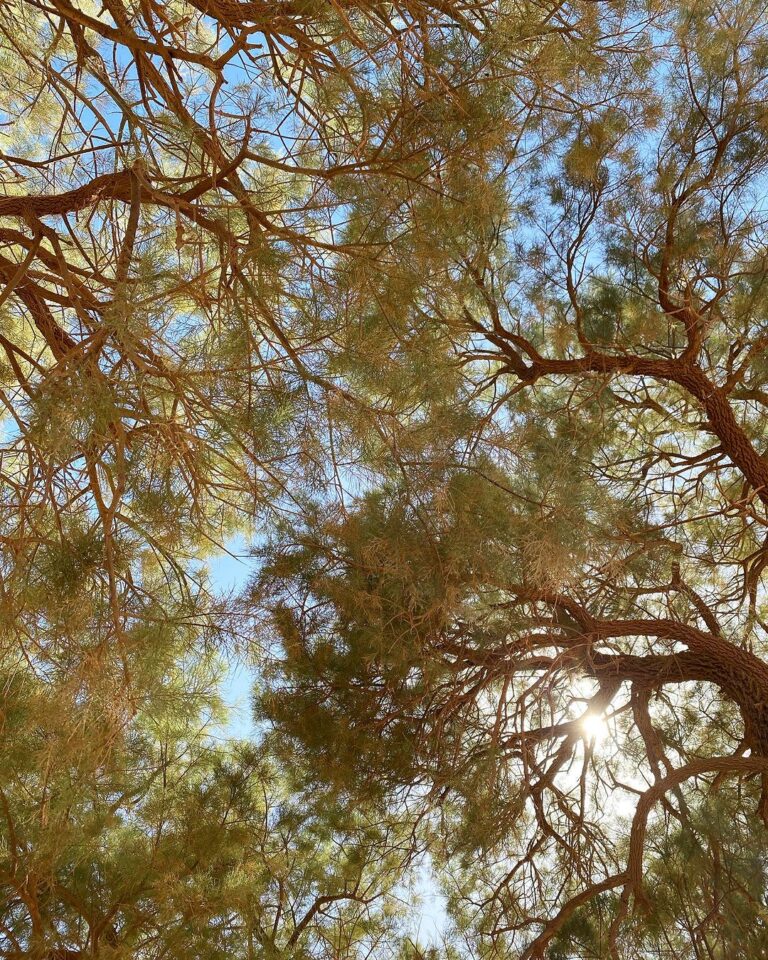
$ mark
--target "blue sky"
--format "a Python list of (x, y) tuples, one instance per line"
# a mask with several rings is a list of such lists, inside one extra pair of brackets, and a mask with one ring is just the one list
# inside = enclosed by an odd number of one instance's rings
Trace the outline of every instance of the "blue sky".
[[(253, 672), (242, 659), (230, 661), (230, 667), (222, 691), (222, 696), (229, 710), (229, 722), (225, 729), (226, 734), (235, 737), (246, 737), (254, 732), (250, 703), (252, 685), (254, 678)], [(214, 588), (219, 592), (227, 594), (243, 589), (254, 569), (254, 560), (250, 555), (248, 545), (244, 538), (237, 538), (228, 545), (229, 553), (222, 553), (208, 561), (209, 574)]]

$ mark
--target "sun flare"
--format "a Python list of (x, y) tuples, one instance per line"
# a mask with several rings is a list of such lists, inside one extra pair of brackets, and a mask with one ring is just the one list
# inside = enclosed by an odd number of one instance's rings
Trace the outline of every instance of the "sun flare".
[(588, 713), (581, 718), (581, 725), (584, 737), (588, 740), (597, 743), (601, 742), (606, 737), (608, 732), (605, 718), (601, 714), (595, 713)]

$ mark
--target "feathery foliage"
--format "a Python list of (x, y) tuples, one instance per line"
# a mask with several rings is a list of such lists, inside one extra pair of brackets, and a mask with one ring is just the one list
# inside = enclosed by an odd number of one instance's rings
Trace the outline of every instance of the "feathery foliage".
[[(447, 901), (447, 939), (433, 954), (511, 958), (758, 957), (766, 953), (768, 783), (767, 545), (765, 208), (768, 125), (768, 15), (760, 2), (714, 4), (706, 0), (404, 0), (400, 2), (11, 0), (0, 7), (0, 166), (1, 640), (0, 953), (10, 960), (78, 960), (87, 956), (422, 957), (407, 890), (426, 851)], [(246, 658), (257, 672), (253, 742), (228, 735), (219, 692), (227, 658)], [(240, 536), (252, 540), (259, 570), (241, 597), (221, 597), (205, 564)]]

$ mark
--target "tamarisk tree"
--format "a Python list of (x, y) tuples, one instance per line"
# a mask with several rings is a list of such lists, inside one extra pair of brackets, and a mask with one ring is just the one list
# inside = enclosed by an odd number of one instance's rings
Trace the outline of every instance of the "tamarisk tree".
[(78, 644), (88, 618), (101, 643), (127, 645), (134, 613), (140, 618), (153, 575), (193, 594), (189, 563), (287, 498), (286, 479), (324, 452), (315, 417), (325, 391), (319, 357), (333, 330), (318, 329), (313, 290), (333, 283), (334, 270), (382, 247), (361, 223), (345, 230), (354, 198), (393, 183), (392, 193), (434, 189), (441, 152), (471, 152), (466, 133), (447, 108), (429, 118), (425, 105), (471, 80), (488, 57), (478, 38), (485, 17), (481, 6), (330, 4), (86, 4), (11, 2), (0, 9), (3, 124), (0, 143), (0, 281), (3, 435), (1, 528), (4, 618), (37, 651), (66, 633)]
[[(761, 956), (766, 953), (768, 775), (767, 475), (763, 415), (768, 399), (765, 208), (768, 125), (768, 15), (761, 3), (656, 0), (319, 2), (12, 0), (0, 5), (0, 401), (1, 953), (10, 960), (78, 960), (82, 957), (348, 957), (417, 954), (399, 917), (413, 853), (427, 849), (445, 891), (455, 952), (525, 958)], [(258, 658), (257, 743), (222, 742), (217, 689), (223, 645)], [(244, 599), (216, 598), (202, 564), (240, 532), (259, 534), (260, 571)]]
[(334, 284), (334, 270), (379, 251), (387, 239), (368, 235), (363, 221), (349, 229), (350, 204), (373, 191), (413, 195), (436, 188), (441, 155), (483, 152), (468, 137), (456, 89), (469, 91), (488, 56), (481, 34), (488, 17), (481, 3), (121, 2), (11, 0), (0, 4), (0, 871), (0, 955), (11, 960), (75, 960), (80, 957), (336, 957), (400, 952), (398, 912), (407, 878), (408, 834), (384, 814), (317, 809), (264, 749), (227, 738), (217, 695), (222, 645), (232, 654), (243, 631), (231, 604), (216, 596), (201, 565), (213, 551), (295, 501), (294, 476), (310, 485), (324, 454), (323, 411), (332, 388), (321, 359), (335, 329), (319, 327), (313, 291)]
[[(364, 423), (348, 419), (341, 503), (325, 500), (274, 534), (252, 596), (272, 608), (273, 685), (259, 708), (273, 722), (275, 748), (315, 762), (315, 781), (359, 802), (415, 803), (444, 885), (459, 942), (483, 955), (518, 957), (759, 957), (766, 953), (766, 824), (768, 820), (768, 632), (764, 572), (768, 565), (766, 437), (766, 170), (768, 118), (768, 20), (762, 3), (696, 3), (600, 8), (613, 17), (600, 42), (571, 46), (571, 59), (538, 57), (487, 106), (499, 119), (485, 165), (464, 167), (452, 193), (419, 198), (410, 206), (411, 231), (373, 267), (348, 271), (324, 309), (356, 312), (334, 369), (372, 411)], [(384, 231), (399, 213), (382, 203), (375, 213)]]

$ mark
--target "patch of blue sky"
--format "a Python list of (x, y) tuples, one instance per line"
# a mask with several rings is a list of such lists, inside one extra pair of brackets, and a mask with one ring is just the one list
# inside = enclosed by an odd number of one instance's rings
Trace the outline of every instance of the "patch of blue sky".
[(13, 442), (19, 438), (20, 434), (19, 424), (12, 416), (8, 415), (0, 416), (0, 447), (9, 447)]
[(409, 911), (409, 918), (406, 927), (409, 936), (422, 947), (437, 947), (445, 941), (449, 928), (449, 917), (447, 911), (447, 900), (439, 888), (432, 861), (426, 853), (416, 865), (411, 886), (403, 898)]
[[(255, 669), (245, 657), (231, 657), (228, 662), (220, 693), (227, 711), (227, 719), (221, 735), (238, 739), (255, 737), (257, 732), (251, 707), (252, 690), (256, 679)], [(209, 581), (215, 593), (222, 596), (237, 594), (245, 588), (255, 569), (255, 560), (251, 553), (251, 547), (245, 536), (239, 534), (227, 543), (226, 550), (208, 559), (207, 565)]]

